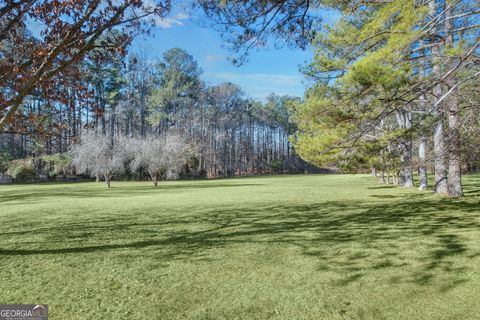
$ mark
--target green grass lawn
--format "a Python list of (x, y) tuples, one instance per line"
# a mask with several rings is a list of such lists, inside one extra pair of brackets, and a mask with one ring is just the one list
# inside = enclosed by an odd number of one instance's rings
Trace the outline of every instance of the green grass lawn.
[(0, 303), (48, 303), (51, 319), (395, 319), (480, 319), (480, 176), (465, 176), (467, 198), (456, 200), (422, 192), (377, 184), (373, 177), (347, 175), (300, 175), (222, 180), (166, 182), (156, 189), (149, 183), (113, 182), (109, 191), (103, 183), (53, 184), (0, 186)]

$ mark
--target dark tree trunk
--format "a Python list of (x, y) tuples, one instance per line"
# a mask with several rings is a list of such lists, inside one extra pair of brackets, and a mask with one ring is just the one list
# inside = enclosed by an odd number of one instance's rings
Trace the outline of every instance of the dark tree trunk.
[(150, 176), (153, 183), (156, 189), (158, 186), (158, 180), (157, 175), (150, 173)]

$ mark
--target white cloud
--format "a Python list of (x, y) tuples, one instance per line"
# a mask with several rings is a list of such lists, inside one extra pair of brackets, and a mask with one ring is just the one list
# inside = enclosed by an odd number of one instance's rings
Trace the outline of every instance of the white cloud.
[[(169, 17), (160, 17), (155, 15), (151, 15), (145, 18), (150, 21), (155, 24), (154, 25), (163, 29), (170, 28), (174, 26), (182, 26), (183, 24), (182, 20), (188, 19), (190, 17), (185, 13), (181, 12)], [(157, 6), (153, 0), (144, 0), (144, 7), (147, 12), (152, 10)]]
[(182, 26), (183, 24), (182, 20), (185, 20), (189, 18), (189, 16), (183, 13), (179, 13), (171, 17), (167, 17), (163, 18), (162, 17), (154, 16), (152, 20), (156, 26), (161, 28), (164, 29), (170, 28), (174, 26)]

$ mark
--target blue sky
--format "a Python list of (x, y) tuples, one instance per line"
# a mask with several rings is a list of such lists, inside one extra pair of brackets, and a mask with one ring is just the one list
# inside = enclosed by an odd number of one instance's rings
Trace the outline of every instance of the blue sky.
[(153, 59), (161, 57), (163, 52), (174, 47), (178, 47), (187, 50), (198, 62), (203, 71), (202, 77), (207, 83), (212, 85), (227, 81), (235, 83), (241, 86), (247, 96), (264, 101), (266, 96), (273, 92), (282, 95), (291, 95), (303, 97), (304, 89), (304, 78), (299, 71), (299, 66), (310, 60), (313, 55), (312, 50), (291, 49), (286, 47), (281, 49), (270, 49), (254, 50), (250, 53), (248, 61), (240, 67), (235, 67), (228, 59), (230, 52), (222, 46), (223, 42), (220, 35), (216, 31), (206, 28), (200, 27), (193, 23), (185, 13), (174, 13), (171, 17), (165, 20), (158, 20), (151, 37), (140, 36), (133, 42), (131, 50), (145, 53)]
[[(239, 67), (235, 67), (228, 59), (232, 53), (223, 47), (223, 41), (219, 33), (211, 29), (201, 27), (192, 22), (192, 20), (179, 5), (170, 16), (162, 19), (155, 17), (155, 25), (150, 36), (138, 36), (132, 44), (130, 50), (154, 60), (160, 59), (165, 51), (177, 47), (187, 50), (197, 61), (203, 72), (202, 78), (209, 84), (213, 85), (228, 81), (235, 83), (241, 86), (247, 96), (263, 101), (271, 93), (303, 97), (305, 89), (305, 79), (299, 71), (299, 67), (312, 59), (313, 55), (313, 49), (302, 50), (285, 47), (281, 49), (275, 49), (272, 44), (268, 49), (252, 50), (246, 63)], [(326, 24), (335, 21), (339, 15), (335, 12), (321, 9), (317, 11)], [(34, 34), (38, 34), (43, 26), (34, 21), (28, 21), (29, 28)], [(143, 0), (148, 3), (153, 0)], [(201, 13), (196, 11), (196, 15)]]

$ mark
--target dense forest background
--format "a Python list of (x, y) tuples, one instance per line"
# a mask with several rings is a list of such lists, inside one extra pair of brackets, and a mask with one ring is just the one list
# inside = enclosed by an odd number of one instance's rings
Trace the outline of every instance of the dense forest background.
[(113, 145), (119, 136), (132, 137), (145, 137), (149, 135), (161, 135), (169, 130), (175, 129), (186, 135), (195, 147), (195, 155), (188, 163), (182, 175), (190, 177), (220, 177), (287, 172), (303, 172), (307, 169), (314, 169), (297, 157), (288, 139), (297, 129), (290, 119), (291, 113), (289, 106), (300, 98), (271, 94), (264, 103), (247, 98), (239, 86), (229, 82), (211, 86), (201, 80), (202, 69), (189, 53), (179, 48), (174, 48), (164, 53), (162, 58), (155, 60), (147, 58), (146, 54), (130, 53), (126, 54), (114, 53), (99, 49), (92, 51), (80, 66), (81, 74), (70, 83), (56, 88), (61, 99), (50, 99), (38, 89), (26, 98), (6, 131), (0, 135), (0, 146), (2, 171), (7, 171), (13, 159), (33, 158), (39, 174), (48, 174), (51, 161), (61, 159), (61, 154), (66, 154), (84, 131), (92, 131), (110, 137)]

